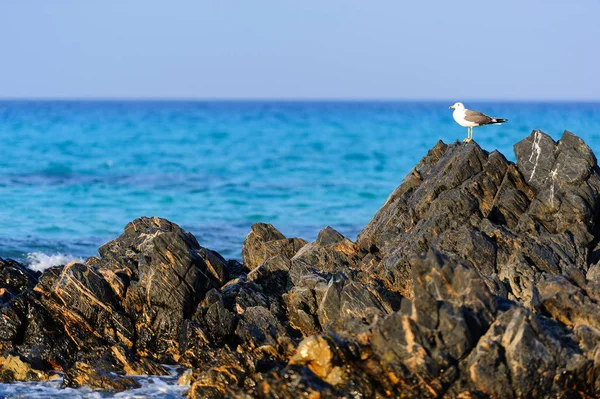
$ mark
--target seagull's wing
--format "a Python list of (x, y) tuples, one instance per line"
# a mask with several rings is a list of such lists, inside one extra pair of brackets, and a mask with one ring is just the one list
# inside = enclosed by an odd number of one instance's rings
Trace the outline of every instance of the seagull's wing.
[(494, 119), (482, 113), (476, 111), (470, 110), (465, 110), (465, 120), (469, 122), (475, 123), (479, 125), (484, 125), (489, 124), (494, 122)]

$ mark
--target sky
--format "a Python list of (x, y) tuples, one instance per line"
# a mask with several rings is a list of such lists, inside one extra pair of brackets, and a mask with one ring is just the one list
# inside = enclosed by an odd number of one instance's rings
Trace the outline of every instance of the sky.
[(18, 0), (0, 0), (0, 98), (205, 99), (364, 99), (433, 100), (437, 99), (524, 100), (600, 100), (600, 0), (508, 0), (500, 2), (475, 1), (329, 0), (143, 0)]

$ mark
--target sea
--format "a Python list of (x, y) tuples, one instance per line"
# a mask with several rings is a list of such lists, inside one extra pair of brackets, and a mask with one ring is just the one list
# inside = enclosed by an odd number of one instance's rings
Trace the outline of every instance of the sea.
[[(453, 121), (449, 101), (32, 101), (0, 101), (0, 257), (16, 259), (37, 270), (98, 254), (97, 247), (118, 236), (129, 221), (141, 216), (158, 216), (169, 219), (195, 235), (201, 245), (216, 250), (229, 259), (240, 259), (242, 243), (253, 222), (271, 223), (286, 236), (314, 240), (319, 230), (329, 225), (353, 240), (404, 177), (438, 140), (449, 143), (466, 138), (467, 130)], [(465, 107), (510, 120), (507, 124), (474, 128), (474, 140), (487, 151), (498, 150), (514, 161), (513, 145), (538, 128), (558, 140), (566, 129), (580, 136), (594, 151), (600, 151), (600, 103), (558, 102), (512, 102), (466, 101)], [(41, 385), (32, 384), (0, 385), (0, 397), (30, 397)], [(168, 380), (148, 379), (148, 384), (167, 385), (176, 398), (182, 393)], [(61, 393), (55, 382), (41, 386), (51, 398)], [(82, 398), (100, 394), (77, 390)], [(148, 389), (136, 397), (152, 397)]]

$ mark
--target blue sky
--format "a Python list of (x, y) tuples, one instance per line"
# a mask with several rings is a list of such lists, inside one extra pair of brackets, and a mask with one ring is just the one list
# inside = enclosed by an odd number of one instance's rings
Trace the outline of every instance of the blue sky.
[(425, 99), (600, 100), (600, 3), (596, 0), (545, 0), (486, 2), (482, 1), (320, 0), (205, 0), (184, 1), (94, 0), (18, 1), (0, 0), (0, 98), (194, 98), (377, 99)]

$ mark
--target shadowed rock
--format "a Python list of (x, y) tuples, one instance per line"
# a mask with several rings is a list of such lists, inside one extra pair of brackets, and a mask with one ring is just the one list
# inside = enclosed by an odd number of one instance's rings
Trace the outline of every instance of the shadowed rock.
[(7, 302), (14, 296), (19, 294), (29, 288), (32, 288), (36, 283), (40, 273), (34, 272), (24, 267), (18, 263), (12, 260), (4, 260), (0, 258), (0, 304)]

